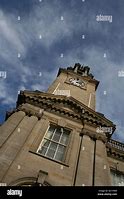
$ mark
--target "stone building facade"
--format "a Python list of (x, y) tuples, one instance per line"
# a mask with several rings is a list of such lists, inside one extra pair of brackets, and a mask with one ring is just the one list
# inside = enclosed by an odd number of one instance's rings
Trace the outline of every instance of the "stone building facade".
[(0, 128), (0, 183), (5, 183), (12, 186), (37, 186), (98, 186), (123, 185), (124, 181), (124, 144), (111, 139), (111, 137), (115, 130), (115, 125), (102, 114), (95, 111), (95, 106), (96, 90), (99, 83), (90, 72), (90, 68), (87, 66), (82, 66), (79, 64), (75, 64), (75, 66), (64, 69), (60, 68), (57, 77), (46, 92), (37, 91), (20, 91), (17, 101), (17, 107), (11, 112), (7, 112), (6, 116), (6, 120)]

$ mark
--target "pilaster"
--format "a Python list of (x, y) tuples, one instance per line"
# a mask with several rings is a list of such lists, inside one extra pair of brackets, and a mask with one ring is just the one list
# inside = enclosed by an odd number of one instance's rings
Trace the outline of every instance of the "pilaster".
[(4, 176), (5, 176), (7, 171), (12, 163), (15, 159), (19, 151), (20, 151), (29, 135), (37, 121), (38, 120), (37, 117), (31, 116), (32, 117), (25, 116), (22, 121), (21, 121), (19, 125), (17, 125), (12, 135), (11, 136), (3, 146), (1, 149), (0, 154), (0, 180), (1, 182)]
[(81, 138), (82, 140), (82, 141), (80, 153), (78, 168), (77, 172), (76, 183), (75, 185), (78, 186), (90, 186), (92, 185), (93, 169), (94, 150), (94, 142), (89, 136), (85, 135)]
[(108, 164), (107, 155), (105, 143), (104, 143), (100, 140), (96, 140), (96, 145), (95, 160), (95, 186), (105, 186), (109, 185), (107, 186), (111, 185), (110, 172), (109, 166)]
[(19, 124), (22, 120), (24, 118), (25, 114), (23, 111), (18, 111), (20, 112), (16, 112), (11, 115), (7, 120), (0, 128), (0, 148), (8, 138), (13, 132), (15, 129)]

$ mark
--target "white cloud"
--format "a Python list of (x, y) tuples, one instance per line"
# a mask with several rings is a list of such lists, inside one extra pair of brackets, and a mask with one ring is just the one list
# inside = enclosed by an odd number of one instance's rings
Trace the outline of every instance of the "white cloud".
[(3, 99), (7, 96), (6, 87), (6, 86), (3, 80), (0, 79), (0, 98)]
[[(57, 8), (55, 8), (55, 4), (50, 4), (46, 2), (44, 6), (43, 4), (42, 7), (37, 6), (35, 5), (31, 15), (30, 16), (29, 20), (30, 28), (32, 31), (32, 37), (39, 39), (40, 34), (42, 37), (42, 39), (40, 41), (43, 46), (48, 48), (53, 44), (63, 39), (64, 38), (68, 38), (72, 36), (76, 30), (77, 28), (77, 31), (82, 31), (86, 30), (87, 22), (87, 18), (86, 16), (82, 18), (81, 13), (76, 12), (78, 11), (73, 11), (73, 13), (66, 10), (64, 10), (61, 12), (62, 7), (61, 3), (57, 4)], [(62, 18), (63, 20), (60, 19)]]
[(116, 120), (117, 128), (117, 132), (116, 130), (114, 134), (113, 134), (112, 138), (119, 141), (124, 142), (124, 127), (122, 123), (121, 122)]
[(14, 104), (15, 104), (15, 98), (12, 96), (8, 96), (3, 100), (3, 104), (7, 105)]
[(31, 86), (31, 90), (36, 90), (43, 91), (45, 89), (43, 85), (39, 84), (35, 84)]
[[(19, 61), (17, 56), (18, 54), (19, 53), (24, 55), (22, 56), (24, 56), (26, 52), (26, 48), (24, 42), (23, 42), (19, 33), (19, 30), (21, 30), (18, 23), (15, 19), (15, 16), (11, 14), (5, 13), (1, 10), (0, 11), (0, 49), (1, 53), (0, 54), (1, 58), (5, 60), (5, 62), (12, 63), (14, 68), (18, 62)], [(24, 30), (23, 31), (24, 33)]]
[(5, 80), (1, 81), (3, 80), (0, 80), (0, 98), (1, 104), (7, 105), (12, 104), (16, 103), (15, 102), (15, 100), (14, 96), (10, 95), (9, 93), (9, 89), (5, 82)]
[(24, 52), (25, 50), (24, 46), (21, 41), (19, 37), (18, 33), (15, 28), (13, 28), (14, 26), (11, 20), (10, 21), (11, 17), (10, 19), (8, 15), (7, 18), (4, 13), (0, 10), (0, 32), (2, 36), (3, 36), (5, 40), (9, 42), (9, 44), (13, 46), (16, 50), (20, 52)]
[(18, 87), (18, 92), (25, 90), (27, 90), (25, 86), (21, 85)]

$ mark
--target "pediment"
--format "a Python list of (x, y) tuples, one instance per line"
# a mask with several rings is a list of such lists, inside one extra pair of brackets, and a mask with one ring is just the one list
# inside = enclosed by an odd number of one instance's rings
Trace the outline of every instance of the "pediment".
[(38, 91), (30, 92), (32, 91), (21, 91), (18, 97), (17, 106), (17, 107), (21, 105), (23, 103), (28, 103), (33, 105), (37, 107), (41, 107), (43, 109), (47, 111), (53, 112), (61, 115), (65, 115), (65, 117), (70, 117), (73, 119), (78, 120), (92, 124), (98, 126), (110, 126), (113, 128), (113, 132), (115, 130), (115, 126), (111, 121), (104, 117), (104, 115), (93, 110), (77, 100), (70, 96), (70, 97), (65, 96), (61, 95), (56, 95), (48, 93), (46, 93)]
[(18, 106), (20, 105), (20, 101), (22, 105), (22, 101), (21, 98), (23, 99), (23, 103), (29, 103), (36, 106), (40, 106), (37, 104), (41, 104), (41, 106), (44, 105), (42, 106), (46, 105), (46, 109), (52, 107), (55, 109), (63, 111), (74, 114), (80, 115), (82, 112), (82, 107), (78, 105), (79, 104), (75, 100), (75, 103), (71, 97), (67, 97), (62, 95), (57, 95), (46, 93), (35, 91), (37, 92), (24, 91), (23, 93), (22, 91), (18, 98), (17, 105)]

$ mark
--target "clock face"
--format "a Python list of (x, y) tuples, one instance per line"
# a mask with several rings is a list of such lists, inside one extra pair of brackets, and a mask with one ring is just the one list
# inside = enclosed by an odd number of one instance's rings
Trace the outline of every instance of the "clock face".
[(85, 87), (85, 82), (77, 78), (78, 79), (74, 78), (71, 78), (70, 77), (69, 82), (74, 85), (82, 88)]

